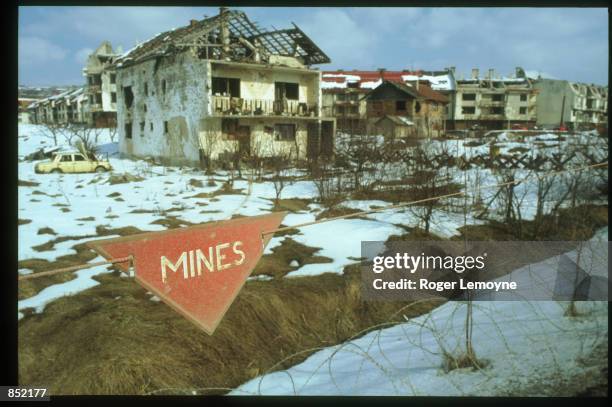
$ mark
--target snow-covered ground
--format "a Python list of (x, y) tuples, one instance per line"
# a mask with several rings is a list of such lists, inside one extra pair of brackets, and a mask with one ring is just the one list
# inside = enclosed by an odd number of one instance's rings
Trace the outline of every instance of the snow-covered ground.
[[(467, 307), (466, 302), (447, 302), (430, 313), (386, 329), (377, 329), (359, 338), (317, 351), (303, 362), (288, 369), (263, 375), (247, 382), (230, 393), (234, 395), (386, 395), (468, 396), (523, 395), (557, 395), (562, 384), (585, 372), (584, 359), (589, 357), (596, 347), (607, 345), (608, 323), (607, 301), (576, 302), (578, 316), (567, 317), (568, 302), (544, 301), (477, 301), (473, 303), (472, 345), (477, 359), (483, 361), (481, 369), (464, 368), (447, 371), (443, 369), (446, 353), (458, 357), (465, 349), (465, 326)], [(510, 274), (510, 280), (524, 280), (532, 275), (521, 268)], [(593, 241), (605, 242), (607, 251), (607, 226), (594, 237)], [(603, 269), (607, 271), (607, 256)], [(570, 253), (570, 257), (576, 258), (575, 253)]]
[[(19, 226), (18, 260), (41, 259), (53, 261), (61, 256), (75, 253), (73, 246), (86, 241), (110, 236), (97, 236), (96, 228), (102, 226), (110, 229), (133, 226), (145, 231), (165, 230), (165, 226), (153, 223), (172, 216), (181, 221), (196, 223), (227, 219), (235, 215), (252, 216), (267, 213), (272, 209), (275, 192), (273, 183), (269, 181), (251, 183), (246, 180), (236, 180), (232, 188), (241, 190), (242, 194), (218, 194), (212, 199), (202, 195), (220, 190), (228, 174), (221, 172), (214, 176), (215, 186), (208, 186), (209, 178), (197, 169), (154, 165), (142, 160), (123, 159), (118, 157), (117, 144), (112, 142), (108, 130), (99, 134), (98, 143), (102, 152), (109, 154), (113, 172), (104, 174), (56, 174), (40, 175), (34, 173), (34, 162), (20, 161), (18, 165), (18, 180), (39, 183), (35, 186), (20, 186), (18, 218), (27, 222)], [(327, 272), (338, 273), (360, 256), (360, 241), (386, 240), (390, 235), (406, 233), (400, 226), (416, 227), (422, 224), (411, 209), (405, 208), (369, 214), (365, 219), (346, 219), (302, 228), (290, 238), (307, 246), (321, 248), (316, 254), (333, 259), (330, 263), (300, 265), (286, 277), (313, 275)], [(474, 213), (453, 212), (442, 208), (435, 208), (429, 231), (442, 237), (450, 237), (457, 234), (457, 229), (465, 224), (484, 223), (474, 217)], [(477, 191), (476, 186), (494, 184), (500, 181), (490, 170), (473, 168), (467, 171), (449, 170), (449, 174), (456, 182), (469, 185), (471, 199), (479, 192), (483, 201), (490, 199), (496, 191), (492, 189)], [(18, 141), (20, 159), (40, 148), (53, 148), (53, 141), (43, 136), (43, 126), (20, 124)], [(498, 138), (473, 147), (467, 146), (469, 140), (435, 141), (440, 149), (445, 149), (451, 154), (479, 154), (488, 152), (490, 143), (512, 142), (503, 132)], [(304, 198), (314, 200), (318, 194), (314, 182), (302, 179), (286, 186), (280, 198)], [(522, 217), (528, 220), (535, 215), (535, 189), (526, 183), (517, 186), (517, 195), (525, 196)], [(312, 221), (323, 208), (312, 202), (306, 210), (288, 215), (282, 223), (289, 226)], [(389, 201), (347, 200), (340, 205), (362, 210), (389, 205)], [(128, 174), (140, 177), (143, 180), (111, 185), (108, 178), (113, 175)], [(592, 134), (581, 134), (572, 139), (571, 143), (597, 145), (602, 141)], [(34, 248), (60, 237), (72, 238), (41, 250)], [(75, 282), (65, 286), (67, 291), (73, 293), (80, 287), (85, 290), (89, 285)], [(272, 239), (265, 253), (271, 253), (271, 249), (281, 244), (286, 237), (277, 237)], [(556, 142), (557, 135), (544, 135), (537, 137), (542, 142)], [(61, 136), (57, 139), (62, 150), (72, 149)], [(28, 307), (33, 300), (19, 302), (19, 310)], [(517, 169), (517, 177), (529, 175), (527, 171)], [(51, 228), (55, 234), (40, 233), (45, 228)], [(63, 291), (56, 288), (54, 299)], [(302, 172), (295, 170), (292, 175), (301, 176)], [(29, 273), (24, 267), (19, 273)]]

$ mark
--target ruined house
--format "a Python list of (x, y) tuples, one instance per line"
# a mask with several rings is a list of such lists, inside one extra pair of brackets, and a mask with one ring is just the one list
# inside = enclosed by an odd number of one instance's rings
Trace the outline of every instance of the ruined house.
[(31, 122), (38, 124), (64, 125), (78, 123), (84, 123), (86, 119), (85, 115), (87, 99), (86, 100), (83, 87), (76, 89), (72, 88), (50, 97), (38, 100), (31, 104), (28, 108), (31, 115)]
[[(401, 83), (414, 83), (418, 82), (428, 84), (434, 90), (447, 97), (448, 102), (453, 100), (450, 96), (455, 90), (454, 68), (451, 67), (441, 71), (411, 71), (407, 70), (399, 71), (389, 71), (382, 69), (375, 71), (360, 71), (356, 70), (348, 71), (340, 70), (322, 72), (322, 97), (324, 114), (336, 117), (337, 129), (348, 134), (357, 134), (365, 132), (368, 123), (365, 95), (373, 89), (382, 84), (383, 80)], [(449, 115), (452, 110), (445, 105), (446, 119), (451, 119)], [(403, 122), (400, 120), (395, 120), (396, 125)]]
[(38, 99), (27, 98), (23, 98), (19, 97), (18, 100), (18, 123), (28, 124), (34, 121), (34, 118), (32, 114), (33, 109), (31, 107)]
[(573, 129), (590, 129), (602, 126), (607, 126), (608, 114), (608, 88), (592, 84), (576, 83), (564, 80), (546, 79), (538, 78), (534, 83), (534, 87), (539, 91), (537, 105), (538, 114), (537, 119), (538, 126), (545, 127), (555, 127), (563, 124)]
[(432, 89), (427, 82), (403, 83), (383, 80), (381, 84), (370, 92), (364, 97), (366, 104), (366, 113), (368, 124), (368, 132), (380, 132), (388, 137), (438, 137), (444, 134), (446, 118), (445, 106), (448, 102), (447, 97)]
[(85, 93), (88, 99), (85, 115), (88, 125), (92, 127), (115, 127), (116, 123), (117, 109), (116, 110), (117, 100), (116, 75), (113, 63), (118, 54), (114, 52), (112, 46), (109, 42), (105, 41), (88, 57), (83, 73), (86, 79)]
[(335, 121), (323, 119), (321, 112), (320, 72), (309, 67), (331, 61), (295, 24), (292, 28), (270, 31), (262, 30), (241, 11), (220, 8), (220, 14), (198, 21), (193, 19), (187, 26), (162, 33), (130, 50), (115, 60), (118, 87), (117, 114), (120, 152), (127, 155), (157, 157), (168, 163), (198, 163), (202, 165), (234, 155), (270, 157), (283, 154), (294, 159), (314, 158), (322, 154), (332, 154)]
[(523, 68), (516, 68), (516, 74), (512, 77), (499, 77), (492, 68), (484, 78), (479, 75), (479, 69), (474, 68), (469, 79), (456, 79), (456, 91), (454, 95), (454, 110), (452, 119), (449, 127), (459, 130), (474, 128), (485, 130), (498, 130), (511, 128), (516, 125), (529, 128), (533, 127), (536, 123), (537, 105), (537, 91), (534, 87), (532, 80), (526, 77)]

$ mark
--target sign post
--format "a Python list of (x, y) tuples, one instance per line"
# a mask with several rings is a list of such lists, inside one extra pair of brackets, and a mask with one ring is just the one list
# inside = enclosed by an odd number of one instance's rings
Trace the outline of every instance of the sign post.
[[(278, 228), (286, 212), (276, 212), (266, 215), (240, 218), (159, 232), (152, 232), (117, 238), (88, 242), (88, 246), (108, 259), (132, 255), (136, 281), (145, 288), (155, 294), (164, 302), (208, 333), (212, 335), (218, 325), (256, 265), (272, 235), (263, 233)], [(126, 272), (128, 265), (117, 265)]]

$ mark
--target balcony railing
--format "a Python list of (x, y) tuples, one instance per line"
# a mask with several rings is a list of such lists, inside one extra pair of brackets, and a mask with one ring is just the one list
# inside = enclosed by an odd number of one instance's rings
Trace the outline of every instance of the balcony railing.
[(309, 104), (295, 100), (275, 100), (253, 99), (238, 98), (226, 96), (211, 96), (212, 109), (212, 113), (216, 115), (257, 116), (286, 116), (317, 117), (317, 108), (316, 104)]
[(502, 107), (506, 104), (505, 103), (502, 99), (501, 101), (488, 99), (481, 99), (480, 103), (478, 104), (481, 106)]

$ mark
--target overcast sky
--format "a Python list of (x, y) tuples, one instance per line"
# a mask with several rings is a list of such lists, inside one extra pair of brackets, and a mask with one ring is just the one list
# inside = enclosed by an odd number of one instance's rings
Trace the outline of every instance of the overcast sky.
[[(332, 59), (332, 64), (319, 65), (319, 69), (375, 69), (384, 67), (389, 70), (412, 69), (435, 70), (456, 65), (458, 76), (468, 76), (473, 66), (484, 72), (491, 67), (501, 74), (512, 74), (516, 65), (555, 78), (608, 85), (608, 9), (548, 8), (240, 8), (263, 28), (288, 28), (294, 21)], [(19, 85), (62, 85), (83, 83), (82, 68), (87, 55), (105, 39), (126, 50), (160, 32), (186, 25), (190, 19), (201, 19), (218, 13), (215, 7), (19, 7)]]

